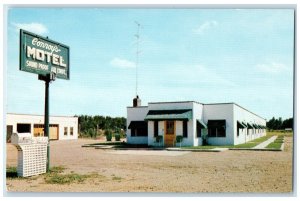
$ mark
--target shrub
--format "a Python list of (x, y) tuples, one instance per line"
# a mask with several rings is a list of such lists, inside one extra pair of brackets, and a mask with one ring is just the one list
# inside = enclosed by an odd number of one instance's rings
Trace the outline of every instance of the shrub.
[(90, 138), (95, 138), (96, 137), (96, 133), (94, 129), (90, 128), (89, 130), (88, 128), (88, 136), (92, 137)]
[(106, 139), (107, 141), (111, 141), (112, 139), (112, 131), (110, 130), (105, 130)]
[(176, 136), (176, 141), (177, 143), (181, 143), (183, 140), (183, 136)]
[(161, 142), (163, 137), (164, 136), (156, 136), (156, 142)]
[(115, 141), (120, 141), (121, 136), (119, 135), (121, 134), (115, 134)]

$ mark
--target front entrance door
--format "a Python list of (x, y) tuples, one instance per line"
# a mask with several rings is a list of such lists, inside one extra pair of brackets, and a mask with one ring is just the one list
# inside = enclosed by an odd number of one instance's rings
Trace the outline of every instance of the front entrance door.
[(166, 147), (174, 146), (175, 142), (175, 121), (165, 121), (165, 132), (164, 143)]

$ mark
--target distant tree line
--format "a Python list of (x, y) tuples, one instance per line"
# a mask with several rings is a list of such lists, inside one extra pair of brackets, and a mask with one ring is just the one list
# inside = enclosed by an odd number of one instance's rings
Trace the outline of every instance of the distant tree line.
[(79, 117), (78, 115), (79, 127), (79, 131), (81, 136), (84, 136), (95, 137), (98, 135), (103, 135), (106, 130), (110, 130), (114, 133), (118, 133), (122, 135), (124, 135), (126, 130), (126, 118), (122, 117), (118, 117), (112, 118), (114, 117), (95, 115), (97, 116), (81, 115)]
[(283, 121), (281, 117), (280, 117), (277, 119), (276, 120), (273, 116), (273, 118), (269, 120), (266, 124), (267, 128), (273, 130), (283, 130), (287, 128), (293, 128), (293, 118), (289, 118), (284, 120)]

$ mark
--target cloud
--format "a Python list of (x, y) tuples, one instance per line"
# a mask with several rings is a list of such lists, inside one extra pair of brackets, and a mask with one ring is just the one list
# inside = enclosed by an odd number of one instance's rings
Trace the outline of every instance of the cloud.
[(114, 66), (114, 67), (126, 69), (127, 68), (135, 68), (135, 63), (127, 60), (125, 59), (121, 59), (117, 57), (115, 58), (110, 61), (110, 65)]
[(260, 70), (259, 71), (273, 74), (277, 74), (282, 72), (286, 70), (287, 70), (287, 66), (283, 64), (274, 62), (269, 62), (271, 63), (263, 64), (258, 64), (256, 65), (256, 69)]
[(48, 33), (48, 30), (46, 26), (40, 23), (37, 23), (34, 22), (30, 23), (12, 23), (16, 28), (18, 32), (20, 30), (18, 29), (23, 29), (34, 33), (43, 35), (44, 34)]
[(205, 31), (217, 26), (218, 24), (218, 22), (214, 20), (210, 21), (207, 21), (202, 24), (196, 29), (193, 31), (195, 34), (203, 34)]

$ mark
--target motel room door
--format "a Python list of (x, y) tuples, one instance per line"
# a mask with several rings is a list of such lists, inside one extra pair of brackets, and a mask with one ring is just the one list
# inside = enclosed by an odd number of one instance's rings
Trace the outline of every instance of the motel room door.
[(56, 124), (50, 124), (49, 126), (50, 140), (58, 140), (59, 128), (60, 127)]
[[(59, 129), (57, 128), (59, 128), (57, 124), (50, 124), (49, 127), (49, 132), (50, 138), (48, 139), (53, 140), (58, 140)], [(44, 136), (44, 124), (34, 124), (34, 137)]]
[(165, 132), (164, 143), (166, 147), (170, 147), (174, 146), (175, 140), (175, 121), (165, 121)]

